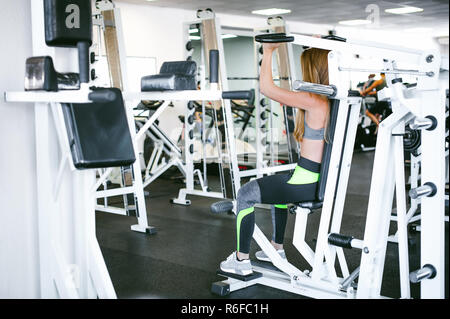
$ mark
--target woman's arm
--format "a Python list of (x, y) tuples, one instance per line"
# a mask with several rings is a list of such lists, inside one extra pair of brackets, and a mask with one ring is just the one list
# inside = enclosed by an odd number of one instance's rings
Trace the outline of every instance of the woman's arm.
[(263, 57), (260, 72), (260, 90), (265, 96), (282, 104), (288, 106), (300, 108), (306, 110), (316, 107), (324, 103), (317, 95), (306, 92), (294, 92), (281, 88), (274, 84), (272, 73), (272, 56), (275, 49), (279, 47), (279, 43), (272, 44), (264, 43), (263, 48)]
[(367, 109), (365, 113), (377, 126), (379, 125), (379, 121), (375, 115), (373, 114), (368, 110)]
[(384, 81), (381, 79), (378, 80), (374, 81), (371, 86), (370, 86), (362, 91), (362, 93), (361, 93), (363, 96), (368, 94), (379, 85)]

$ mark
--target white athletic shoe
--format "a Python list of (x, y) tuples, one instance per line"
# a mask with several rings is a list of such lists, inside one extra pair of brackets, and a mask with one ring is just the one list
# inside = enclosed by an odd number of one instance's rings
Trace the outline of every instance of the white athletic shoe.
[[(255, 253), (255, 256), (258, 260), (262, 261), (271, 262), (270, 258), (263, 252), (265, 251), (259, 251)], [(282, 248), (281, 250), (277, 250), (278, 254), (282, 257), (280, 258), (286, 259), (286, 255), (284, 250)]]
[(246, 260), (238, 261), (236, 256), (236, 252), (233, 252), (225, 261), (221, 262), (220, 267), (221, 270), (225, 272), (232, 273), (239, 275), (246, 276), (252, 274), (253, 272), (250, 260)]

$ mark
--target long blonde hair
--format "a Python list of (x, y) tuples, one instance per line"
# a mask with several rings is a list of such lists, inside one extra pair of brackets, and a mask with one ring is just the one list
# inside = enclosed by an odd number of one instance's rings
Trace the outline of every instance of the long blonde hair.
[[(314, 48), (309, 48), (303, 52), (300, 59), (303, 77), (303, 81), (325, 85), (329, 85), (328, 64), (328, 56), (329, 50)], [(297, 141), (302, 142), (305, 128), (304, 124), (305, 110), (301, 109), (297, 109), (297, 113), (295, 123), (294, 136)], [(327, 112), (325, 130), (325, 139), (327, 142), (327, 129), (329, 118), (329, 109)], [(324, 96), (319, 96), (324, 99), (329, 100)]]

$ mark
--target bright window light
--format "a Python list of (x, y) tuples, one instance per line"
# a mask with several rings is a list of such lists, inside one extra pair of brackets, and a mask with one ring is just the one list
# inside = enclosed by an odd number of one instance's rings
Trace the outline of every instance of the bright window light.
[(352, 26), (361, 25), (365, 25), (370, 24), (373, 22), (370, 20), (360, 19), (357, 19), (353, 20), (347, 20), (339, 21), (339, 24), (344, 25)]
[(237, 35), (231, 34), (224, 34), (221, 36), (223, 40), (224, 39), (235, 38), (237, 37)]
[(386, 9), (385, 12), (393, 14), (405, 14), (412, 13), (421, 12), (424, 10), (421, 8), (409, 6), (405, 6), (405, 7), (396, 8)]
[(189, 33), (191, 34), (192, 33), (197, 33), (199, 30), (196, 28), (192, 29), (189, 29)]
[(256, 10), (252, 11), (252, 14), (267, 15), (285, 14), (291, 12), (291, 10), (287, 9), (271, 8), (269, 9)]

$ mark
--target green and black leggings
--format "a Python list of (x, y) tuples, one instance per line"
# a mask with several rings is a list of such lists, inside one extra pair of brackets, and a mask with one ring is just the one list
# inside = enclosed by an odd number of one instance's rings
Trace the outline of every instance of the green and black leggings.
[(320, 175), (320, 163), (315, 162), (302, 157), (301, 156), (294, 171), (290, 174), (280, 174), (263, 177), (249, 182), (240, 188), (237, 198), (237, 251), (248, 254), (250, 250), (250, 245), (253, 234), (255, 223), (254, 205), (258, 203), (273, 204), (273, 219), (274, 229), (273, 240), (275, 243), (282, 244), (286, 225), (287, 215), (287, 208), (286, 204), (314, 200), (316, 197), (316, 192)]

